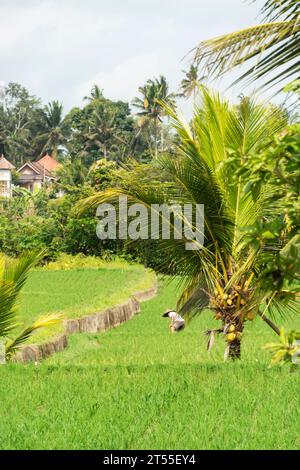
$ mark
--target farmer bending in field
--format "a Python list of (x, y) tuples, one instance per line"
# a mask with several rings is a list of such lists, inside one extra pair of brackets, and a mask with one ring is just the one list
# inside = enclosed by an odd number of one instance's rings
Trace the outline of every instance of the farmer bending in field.
[(171, 321), (169, 327), (172, 332), (177, 332), (182, 331), (185, 327), (185, 321), (176, 311), (172, 310), (168, 310), (164, 313), (163, 317), (167, 318), (166, 317), (170, 318)]

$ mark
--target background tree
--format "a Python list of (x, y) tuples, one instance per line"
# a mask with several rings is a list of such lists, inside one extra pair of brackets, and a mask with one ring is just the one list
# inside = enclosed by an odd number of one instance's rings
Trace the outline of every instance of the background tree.
[(60, 168), (56, 172), (59, 179), (59, 187), (72, 186), (78, 186), (83, 185), (86, 181), (88, 173), (88, 169), (84, 164), (81, 158), (74, 158), (76, 159), (66, 158)]
[[(248, 155), (244, 165), (240, 168), (239, 173), (243, 173), (243, 177), (248, 179), (248, 190), (251, 191), (261, 190), (262, 186), (266, 185), (272, 185), (274, 189), (270, 201), (270, 205), (275, 205), (279, 196), (283, 202), (284, 210), (282, 217), (286, 225), (287, 231), (286, 236), (290, 238), (299, 233), (300, 227), (300, 124), (294, 124), (286, 127), (283, 132), (270, 137), (271, 144), (269, 148), (256, 154), (252, 154)], [(276, 221), (274, 228), (278, 225), (279, 221)], [(276, 229), (273, 235), (274, 239), (276, 235)]]
[(196, 96), (199, 89), (199, 87), (204, 78), (205, 77), (199, 77), (198, 67), (197, 66), (192, 64), (189, 70), (187, 71), (182, 71), (185, 73), (185, 77), (182, 79), (180, 88), (181, 90), (182, 96), (188, 99), (192, 96), (193, 96), (193, 100), (195, 103)]
[(104, 98), (103, 93), (103, 89), (102, 89), (96, 84), (94, 84), (91, 90), (91, 92), (89, 96), (85, 96), (84, 99), (84, 100), (89, 102), (90, 103), (97, 101), (98, 101)]
[[(132, 115), (129, 104), (125, 102), (109, 100), (103, 95), (103, 91), (96, 85), (92, 89), (90, 96), (85, 98), (88, 103), (81, 108), (73, 108), (64, 118), (62, 104), (55, 100), (44, 107), (40, 101), (19, 84), (12, 83), (0, 89), (0, 154), (4, 154), (17, 168), (27, 161), (36, 160), (48, 151), (55, 158), (63, 157), (70, 158), (82, 158), (82, 162), (87, 169), (94, 162), (102, 158), (118, 162), (123, 161), (130, 156), (142, 161), (149, 161), (156, 152), (159, 146), (161, 152), (172, 148), (172, 136), (166, 123), (160, 122), (158, 134), (158, 124), (144, 115), (143, 120)], [(163, 79), (160, 84), (162, 89), (157, 95), (160, 99), (167, 96), (166, 85)]]
[(203, 42), (196, 48), (195, 62), (205, 66), (209, 76), (218, 76), (256, 57), (256, 63), (248, 69), (237, 81), (244, 79), (264, 79), (264, 85), (278, 85), (284, 81), (300, 78), (300, 4), (299, 0), (267, 0), (262, 10), (263, 20), (268, 22)]
[[(116, 109), (107, 106), (103, 103), (97, 103), (95, 106), (89, 122), (89, 127), (88, 131), (85, 135), (86, 141), (86, 151), (90, 148), (97, 148), (99, 156), (103, 156), (105, 160), (113, 153), (117, 152), (119, 148), (118, 145), (122, 144), (126, 146), (126, 141), (122, 139), (120, 129), (117, 124)], [(120, 155), (120, 159), (122, 159), (122, 155)]]
[(81, 109), (76, 107), (69, 113), (66, 119), (72, 131), (67, 147), (70, 154), (79, 156), (83, 158), (86, 166), (90, 166), (94, 162), (103, 157), (111, 160), (120, 161), (129, 153), (135, 132), (134, 131), (134, 121), (130, 113), (129, 104), (121, 101), (112, 101), (102, 96), (101, 100), (92, 101)]
[(88, 180), (92, 187), (98, 190), (104, 189), (114, 185), (116, 176), (116, 172), (118, 171), (118, 165), (113, 161), (108, 161), (104, 159), (100, 159), (93, 164), (90, 168), (88, 174)]
[(158, 77), (153, 80), (149, 79), (144, 86), (139, 88), (139, 91), (142, 97), (138, 97), (133, 100), (133, 106), (139, 110), (137, 114), (141, 117), (141, 127), (146, 127), (152, 120), (154, 124), (154, 138), (155, 156), (157, 159), (158, 153), (158, 129), (159, 123), (162, 123), (165, 112), (162, 102), (164, 102), (171, 106), (176, 106), (176, 98), (178, 95), (169, 91), (169, 87), (166, 78), (163, 76)]
[(0, 153), (5, 155), (16, 167), (21, 165), (26, 161), (35, 157), (41, 153), (44, 143), (36, 138), (39, 134), (40, 130), (41, 102), (36, 97), (32, 95), (23, 87), (16, 83), (9, 83), (2, 91), (0, 95)]
[(53, 158), (57, 159), (59, 153), (59, 149), (66, 144), (69, 133), (69, 128), (67, 123), (64, 119), (63, 114), (63, 105), (57, 101), (53, 101), (46, 106), (42, 112), (41, 117), (41, 133), (38, 137), (41, 141), (45, 141), (43, 148), (43, 152), (47, 151)]

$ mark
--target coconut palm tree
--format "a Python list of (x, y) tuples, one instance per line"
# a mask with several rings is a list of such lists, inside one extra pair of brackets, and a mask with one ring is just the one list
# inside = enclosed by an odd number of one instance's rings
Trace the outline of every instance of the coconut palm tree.
[(300, 0), (267, 0), (263, 8), (264, 23), (209, 40), (200, 43), (196, 49), (195, 62), (204, 66), (210, 76), (218, 76), (256, 57), (256, 61), (237, 81), (244, 79), (250, 80), (263, 78), (265, 86), (277, 85), (283, 81), (300, 78)]
[(90, 103), (103, 99), (103, 89), (102, 89), (96, 84), (94, 84), (91, 90), (90, 96), (86, 96), (85, 95), (84, 100), (89, 102)]
[(68, 126), (66, 122), (63, 117), (63, 105), (57, 101), (53, 101), (46, 106), (42, 114), (43, 130), (42, 134), (39, 137), (40, 140), (47, 140), (43, 148), (43, 152), (47, 151), (51, 154), (53, 158), (57, 158), (59, 151), (59, 147), (65, 144), (67, 140), (68, 132)]
[(157, 159), (158, 153), (158, 128), (159, 122), (162, 123), (163, 116), (165, 115), (165, 110), (161, 102), (167, 103), (170, 106), (175, 106), (175, 100), (178, 95), (174, 93), (170, 93), (168, 84), (166, 79), (163, 75), (158, 78), (149, 79), (144, 86), (139, 88), (139, 91), (142, 97), (138, 97), (133, 100), (133, 105), (139, 110), (137, 114), (141, 117), (141, 127), (144, 127), (146, 122), (153, 121), (154, 123), (155, 156)]
[(54, 325), (62, 321), (61, 315), (53, 314), (42, 317), (29, 326), (25, 326), (20, 332), (20, 326), (17, 315), (17, 304), (19, 300), (21, 292), (28, 277), (30, 270), (40, 259), (41, 255), (33, 254), (28, 254), (21, 257), (17, 260), (9, 260), (2, 256), (0, 258), (0, 335), (1, 343), (4, 343), (6, 359), (10, 359), (15, 353), (29, 338), (36, 330)]
[(84, 135), (86, 141), (83, 156), (86, 151), (92, 148), (97, 148), (106, 161), (109, 157), (111, 152), (119, 152), (119, 159), (123, 158), (121, 157), (127, 143), (118, 124), (118, 117), (117, 110), (112, 107), (108, 107), (98, 101), (95, 105), (90, 118), (88, 131)]
[(182, 71), (185, 73), (185, 77), (182, 79), (180, 87), (181, 88), (182, 96), (183, 96), (188, 99), (192, 96), (193, 96), (193, 101), (195, 102), (196, 95), (199, 89), (199, 86), (204, 78), (204, 77), (199, 78), (198, 68), (197, 66), (192, 64), (189, 70), (187, 71)]
[[(93, 196), (81, 203), (81, 210), (95, 206), (103, 202), (117, 203), (120, 195), (126, 195), (129, 202), (142, 204), (149, 209), (158, 204), (204, 204), (204, 246), (192, 251), (186, 250), (187, 236), (179, 237), (174, 236), (167, 240), (159, 234), (158, 240), (151, 242), (157, 244), (161, 261), (161, 270), (165, 272), (176, 267), (176, 274), (182, 278), (182, 290), (178, 303), (179, 312), (189, 319), (209, 308), (220, 322), (220, 329), (208, 331), (210, 348), (216, 333), (223, 334), (227, 342), (226, 355), (232, 358), (240, 357), (242, 336), (245, 323), (259, 315), (279, 334), (278, 329), (267, 315), (275, 309), (294, 312), (299, 304), (296, 289), (283, 288), (282, 284), (272, 282), (272, 272), (265, 273), (264, 258), (266, 253), (280, 256), (282, 250), (287, 249), (285, 240), (268, 245), (267, 250), (263, 239), (254, 246), (246, 244), (248, 228), (257, 222), (280, 216), (282, 209), (278, 202), (278, 207), (270, 206), (269, 198), (273, 191), (266, 186), (254, 192), (247, 190), (247, 179), (237, 172), (246, 163), (248, 155), (266, 148), (269, 144), (269, 135), (281, 130), (285, 122), (279, 112), (244, 98), (240, 106), (232, 106), (218, 95), (202, 88), (201, 105), (196, 107), (191, 127), (169, 107), (164, 107), (180, 140), (177, 150), (178, 156), (163, 156), (152, 164), (156, 169), (153, 179), (148, 166), (143, 175), (133, 167), (124, 175), (121, 187), (111, 189)], [(170, 228), (176, 232), (180, 223), (191, 224), (185, 216), (179, 213), (168, 221)], [(202, 230), (193, 226), (195, 233)], [(157, 173), (161, 176), (158, 183)], [(143, 219), (145, 227), (148, 221)]]

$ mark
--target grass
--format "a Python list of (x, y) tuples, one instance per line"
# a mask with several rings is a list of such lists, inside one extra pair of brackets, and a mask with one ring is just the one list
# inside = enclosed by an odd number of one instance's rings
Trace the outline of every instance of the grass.
[[(74, 318), (101, 311), (107, 308), (124, 302), (137, 291), (149, 289), (155, 283), (155, 276), (151, 271), (147, 271), (143, 266), (137, 265), (124, 264), (117, 267), (114, 263), (107, 263), (101, 268), (87, 268), (67, 270), (37, 270), (32, 272), (25, 286), (20, 307), (20, 317), (27, 325), (42, 315), (61, 312), (65, 318)], [(43, 330), (32, 337), (31, 342), (40, 342), (63, 331), (63, 325)]]
[(39, 366), (11, 364), (0, 369), (0, 395), (1, 399), (0, 444), (1, 449), (234, 449), (298, 449), (300, 445), (299, 428), (299, 397), (300, 373), (290, 374), (287, 368), (268, 369), (270, 357), (260, 347), (274, 338), (272, 331), (259, 319), (247, 327), (243, 349), (243, 360), (238, 363), (222, 363), (224, 341), (220, 338), (212, 356), (207, 355), (203, 330), (216, 324), (209, 314), (204, 314), (178, 335), (170, 334), (167, 327), (168, 320), (160, 318), (163, 310), (174, 305), (178, 290), (174, 282), (162, 288), (158, 297), (143, 305), (142, 314), (116, 329), (97, 335), (76, 335), (70, 338), (70, 345), (67, 350), (50, 358)]

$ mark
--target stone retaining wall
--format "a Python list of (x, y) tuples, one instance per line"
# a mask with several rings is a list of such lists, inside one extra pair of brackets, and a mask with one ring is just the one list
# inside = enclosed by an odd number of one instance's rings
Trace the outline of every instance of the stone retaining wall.
[(17, 353), (13, 359), (14, 362), (21, 362), (25, 363), (30, 362), (37, 362), (58, 352), (62, 351), (68, 346), (67, 334), (63, 334), (45, 343), (38, 345), (28, 345), (24, 347)]
[(38, 345), (30, 345), (26, 346), (15, 355), (14, 362), (37, 362), (56, 353), (64, 350), (68, 344), (68, 336), (77, 333), (95, 333), (108, 330), (116, 327), (123, 323), (128, 321), (134, 316), (140, 312), (140, 302), (149, 300), (155, 296), (157, 292), (157, 285), (145, 291), (136, 293), (126, 302), (115, 307), (109, 308), (102, 312), (95, 313), (81, 318), (67, 320), (65, 323), (65, 333), (45, 343)]
[(117, 326), (131, 319), (135, 315), (140, 312), (140, 303), (135, 299), (133, 298), (125, 303), (115, 307), (106, 309), (105, 311), (76, 319), (71, 319), (66, 322), (66, 334), (69, 335), (76, 333), (96, 333), (100, 331), (104, 331)]

